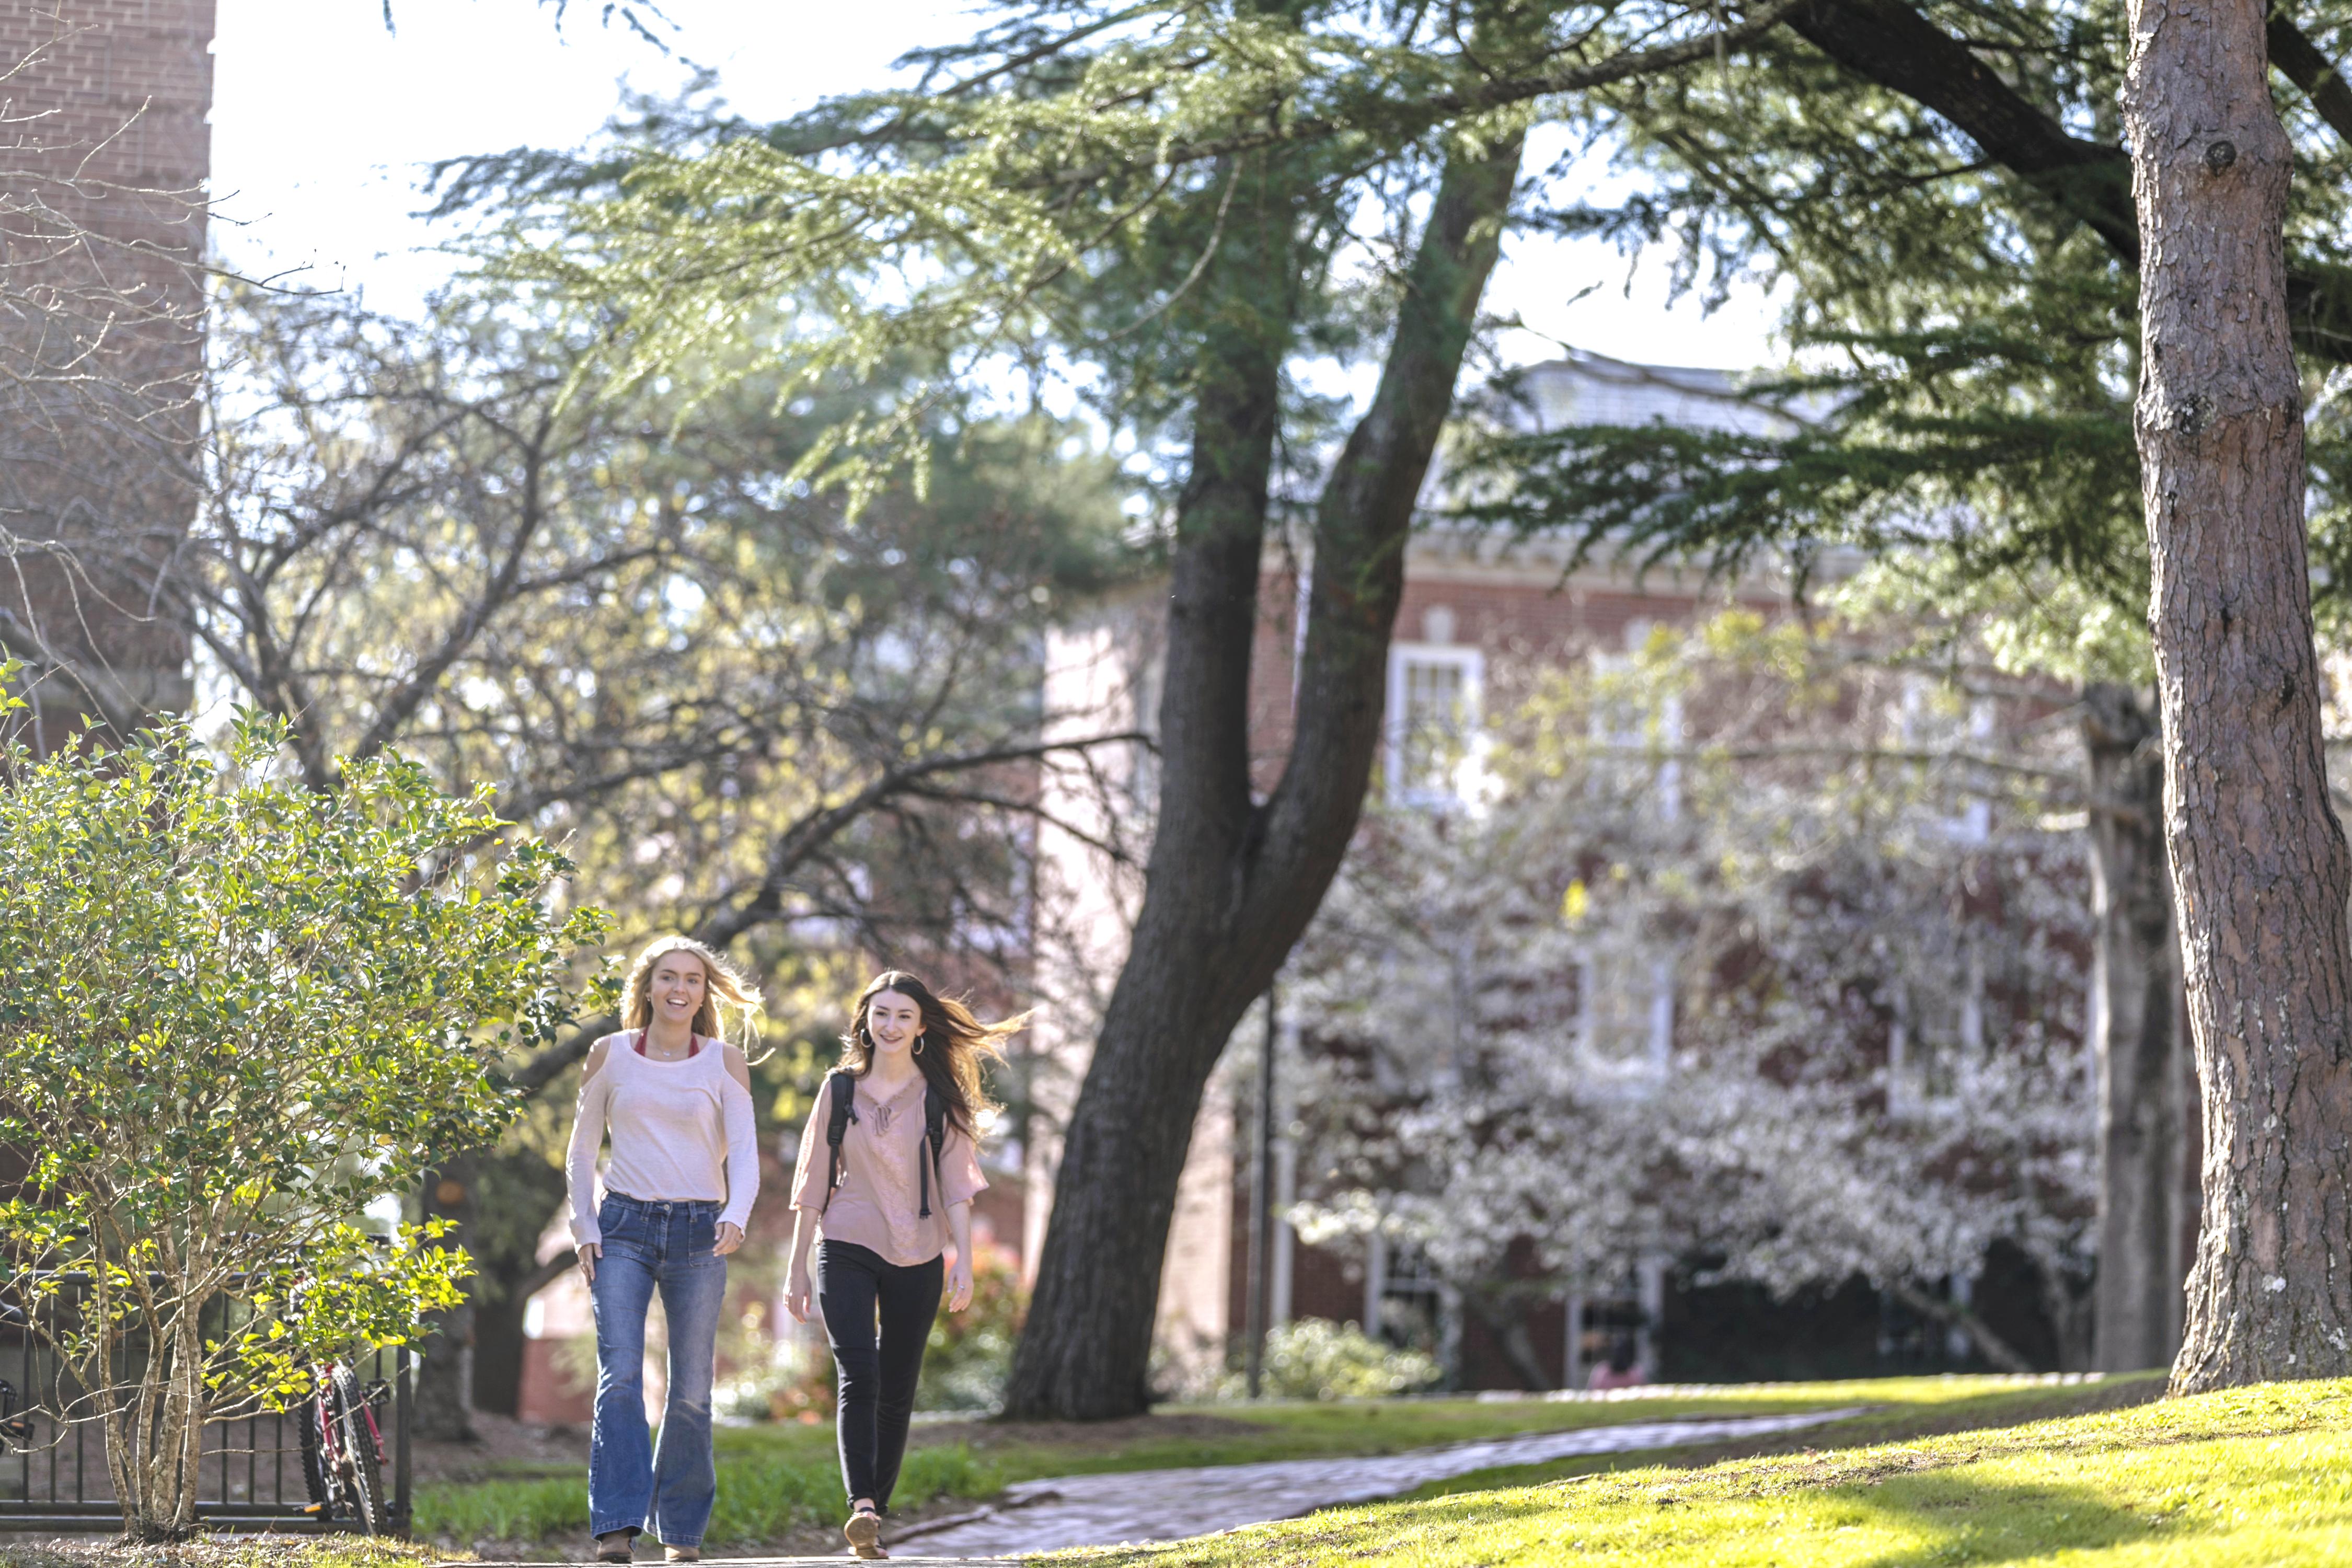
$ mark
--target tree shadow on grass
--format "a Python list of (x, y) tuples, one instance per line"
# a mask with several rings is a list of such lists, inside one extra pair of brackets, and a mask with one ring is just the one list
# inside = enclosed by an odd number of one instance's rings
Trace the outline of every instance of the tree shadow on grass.
[[(2165, 1526), (2080, 1486), (2003, 1484), (1941, 1467), (1857, 1483), (1797, 1489), (1784, 1494), (1789, 1568), (1993, 1568), (2067, 1549), (2097, 1549), (2136, 1542), (2161, 1533)], [(1181, 1568), (1189, 1563), (1224, 1565), (1237, 1560), (1286, 1568), (1380, 1557), (1387, 1547), (1421, 1558), (1452, 1550), (1450, 1523), (1465, 1537), (1499, 1526), (1558, 1520), (1550, 1541), (1520, 1540), (1505, 1555), (1519, 1562), (1531, 1548), (1574, 1562), (1582, 1523), (1615, 1552), (1650, 1551), (1659, 1562), (1704, 1562), (1707, 1547), (1690, 1538), (1685, 1507), (1702, 1514), (1712, 1500), (1681, 1498), (1673, 1480), (1661, 1480), (1648, 1503), (1633, 1500), (1612, 1521), (1621, 1526), (1654, 1508), (1678, 1542), (1646, 1543), (1617, 1538), (1602, 1520), (1562, 1518), (1559, 1496), (1498, 1496), (1468, 1508), (1458, 1499), (1444, 1510), (1465, 1516), (1450, 1521), (1424, 1506), (1406, 1505), (1391, 1532), (1338, 1519), (1320, 1530), (1312, 1521), (1239, 1548), (1230, 1537), (1115, 1550), (1091, 1557), (1088, 1568)], [(1909, 1545), (1850, 1555), (1836, 1550), (1842, 1527), (1873, 1527), (1916, 1538)], [(1479, 1561), (1479, 1545), (1463, 1540), (1464, 1563)], [(1741, 1533), (1749, 1542), (1777, 1527), (1758, 1525)]]
[(1732, 1460), (1867, 1447), (1967, 1432), (2004, 1429), (2040, 1421), (2069, 1418), (2148, 1404), (2163, 1396), (2165, 1373), (2116, 1374), (2093, 1384), (1989, 1391), (1984, 1394), (1918, 1406), (1889, 1406), (1826, 1425), (1725, 1441), (1580, 1456), (1534, 1465), (1497, 1468), (1435, 1480), (1403, 1495), (1418, 1499), (1541, 1484), (1591, 1475), (1661, 1466), (1693, 1471)]
[(2008, 1563), (2067, 1549), (2098, 1549), (2143, 1541), (2161, 1532), (2163, 1525), (2085, 1487), (1998, 1483), (1959, 1469), (1940, 1468), (1889, 1476), (1868, 1484), (1832, 1487), (1812, 1495), (1811, 1527), (1849, 1513), (1853, 1522), (1916, 1531), (1918, 1542), (1852, 1562), (1851, 1568), (1919, 1568)]

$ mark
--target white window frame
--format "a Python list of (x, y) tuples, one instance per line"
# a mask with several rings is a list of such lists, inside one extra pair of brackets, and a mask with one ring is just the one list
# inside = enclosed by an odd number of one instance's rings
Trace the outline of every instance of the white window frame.
[[(1437, 810), (1458, 808), (1472, 800), (1480, 768), (1484, 673), (1484, 652), (1473, 644), (1391, 643), (1388, 668), (1383, 768), (1391, 805)], [(1461, 671), (1465, 748), (1452, 789), (1408, 788), (1404, 779), (1407, 671), (1413, 665), (1451, 667)]]
[[(1905, 675), (1898, 709), (1897, 733), (1902, 745), (1920, 748), (1944, 737), (1930, 735), (1922, 711), (1940, 683), (1916, 672)], [(1990, 842), (1990, 802), (1982, 796), (1966, 797), (1958, 814), (1936, 818), (1937, 827), (1953, 843), (1975, 846)], [(1996, 704), (1990, 697), (1970, 697), (1959, 733), (1970, 743), (1981, 746), (1994, 736), (1996, 726)]]
[(1588, 949), (1575, 955), (1579, 994), (1570, 1036), (1590, 1073), (1608, 1075), (1622, 1089), (1643, 1095), (1664, 1084), (1673, 1074), (1675, 1033), (1678, 1011), (1677, 966), (1673, 952), (1652, 950), (1641, 969), (1629, 966), (1626, 975), (1647, 979), (1648, 993), (1643, 1037), (1637, 1055), (1603, 1055), (1598, 1007), (1602, 966), (1597, 955)]
[[(1679, 692), (1668, 692), (1657, 708), (1644, 712), (1631, 729), (1613, 726), (1608, 715), (1596, 705), (1587, 731), (1597, 746), (1639, 750), (1650, 745), (1652, 722), (1655, 723), (1657, 742), (1670, 752), (1680, 748), (1685, 737), (1683, 699)], [(1652, 779), (1651, 805), (1661, 821), (1677, 821), (1682, 803), (1682, 770), (1680, 758), (1670, 754), (1659, 761)], [(1635, 654), (1596, 651), (1591, 656), (1594, 676), (1603, 678), (1630, 672), (1634, 667)], [(1629, 642), (1639, 642), (1633, 631), (1649, 624), (1639, 621), (1629, 627)]]

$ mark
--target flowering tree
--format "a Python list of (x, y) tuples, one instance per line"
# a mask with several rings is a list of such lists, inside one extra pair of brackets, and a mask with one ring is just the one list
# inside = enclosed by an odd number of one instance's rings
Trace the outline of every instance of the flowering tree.
[(28, 1156), (29, 1175), (0, 1208), (0, 1286), (55, 1354), (56, 1385), (42, 1392), (65, 1423), (98, 1422), (127, 1531), (151, 1541), (190, 1531), (205, 1428), (301, 1395), (315, 1362), (412, 1338), (420, 1314), (451, 1302), (467, 1260), (407, 1229), (383, 1248), (358, 1223), (373, 1200), (411, 1190), (436, 1156), (495, 1139), (517, 1103), (499, 1068), (507, 1052), (550, 1037), (571, 1014), (566, 963), (602, 927), (593, 911), (558, 918), (548, 895), (569, 864), (537, 842), (499, 840), (484, 800), (444, 796), (419, 766), (393, 756), (349, 764), (332, 790), (309, 788), (283, 761), (283, 728), (248, 717), (214, 763), (176, 723), (143, 733), (121, 753), (73, 747), (37, 762), (19, 744), (0, 752), (0, 1145)]
[[(2095, 1205), (2092, 1131), (2082, 1050), (2085, 924), (2078, 837), (2040, 808), (2069, 781), (2049, 739), (1999, 742), (1996, 705), (1944, 679), (1871, 661), (1805, 627), (1735, 613), (1688, 637), (1661, 632), (1633, 659), (1537, 677), (1496, 733), (1475, 798), (1454, 812), (1391, 812), (1376, 817), (1301, 952), (1292, 994), (1311, 1037), (1307, 1168), (1331, 1173), (1297, 1215), (1311, 1239), (1381, 1227), (1464, 1286), (1500, 1277), (1512, 1244), (1524, 1239), (1554, 1285), (1598, 1286), (1642, 1255), (1706, 1259), (1712, 1275), (1790, 1289), (1855, 1275), (1966, 1331), (1996, 1364), (2023, 1360), (1936, 1281), (1975, 1274), (1989, 1245), (2008, 1239), (2037, 1263), (2063, 1337), (2080, 1338)], [(2030, 738), (2031, 703), (2006, 703)]]

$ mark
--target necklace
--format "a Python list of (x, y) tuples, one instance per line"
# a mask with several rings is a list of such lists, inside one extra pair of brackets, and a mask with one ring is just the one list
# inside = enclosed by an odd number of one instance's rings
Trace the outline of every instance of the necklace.
[(695, 1054), (695, 1041), (690, 1034), (684, 1048), (674, 1052), (667, 1047), (657, 1045), (652, 1041), (649, 1029), (642, 1037), (643, 1053), (653, 1060), (665, 1063), (673, 1063), (687, 1059)]

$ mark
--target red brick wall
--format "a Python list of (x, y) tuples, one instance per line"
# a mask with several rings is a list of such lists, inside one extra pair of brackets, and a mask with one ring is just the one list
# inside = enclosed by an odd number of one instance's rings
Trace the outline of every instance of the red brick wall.
[[(68, 216), (112, 239), (142, 241), (188, 257), (200, 254), (205, 238), (205, 211), (190, 202), (208, 179), (215, 0), (14, 0), (0, 9), (0, 68), (18, 67), (3, 87), (11, 122), (3, 133), (9, 170), (77, 183), (44, 193)], [(181, 275), (169, 266), (140, 271), (175, 289)]]
[(202, 367), (202, 281), (212, 79), (213, 0), (11, 0), (0, 12), (0, 353), (7, 363), (0, 409), (0, 526), (24, 538), (61, 540), (76, 559), (0, 584), (0, 636), (13, 651), (37, 659), (44, 642), (78, 671), (33, 693), (61, 718), (95, 705), (88, 683), (108, 681), (111, 697), (134, 708), (185, 704), (186, 641), (155, 608), (157, 580), (194, 511), (195, 380)]
[[(1720, 587), (1709, 588), (1699, 574), (1659, 569), (1641, 583), (1559, 581), (1555, 572), (1533, 563), (1514, 574), (1490, 571), (1458, 576), (1416, 554), (1410, 566), (1393, 635), (1399, 644), (1426, 641), (1430, 610), (1442, 606), (1452, 614), (1452, 643), (1481, 650), (1488, 663), (1489, 686), (1514, 670), (1581, 655), (1586, 649), (1624, 650), (1630, 628), (1640, 623), (1685, 625), (1722, 609), (1727, 602)], [(1254, 782), (1264, 791), (1276, 783), (1290, 742), (1297, 587), (1287, 569), (1276, 569), (1262, 578), (1260, 622), (1252, 670)], [(1750, 593), (1739, 602), (1768, 613), (1786, 612), (1785, 600)]]
[(589, 1426), (593, 1415), (594, 1381), (558, 1364), (563, 1342), (551, 1339), (527, 1339), (522, 1342), (524, 1357), (516, 1415), (521, 1422), (550, 1426)]

